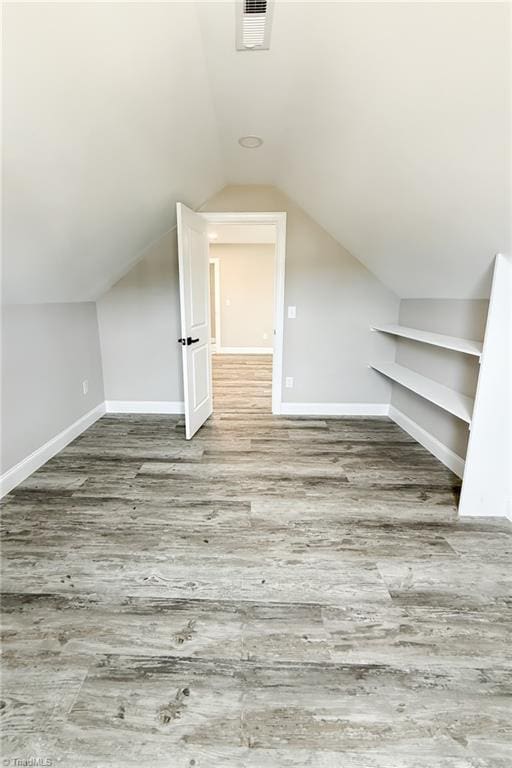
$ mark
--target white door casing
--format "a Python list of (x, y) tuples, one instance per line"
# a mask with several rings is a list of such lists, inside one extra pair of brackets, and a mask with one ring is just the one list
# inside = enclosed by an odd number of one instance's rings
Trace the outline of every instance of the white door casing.
[[(210, 257), (209, 260), (210, 266), (212, 266), (214, 270), (214, 280), (213, 284), (214, 306), (215, 330), (215, 336), (211, 336), (212, 342), (215, 338), (215, 344), (212, 343), (212, 352), (219, 352), (222, 345), (221, 342), (221, 318), (220, 295), (220, 259), (217, 257)], [(211, 296), (211, 289), (210, 291), (210, 298)], [(210, 280), (211, 278), (211, 271), (210, 274)]]
[(210, 346), (209, 251), (206, 220), (181, 203), (177, 203), (177, 224), (181, 325), (181, 338), (178, 343), (182, 345), (186, 439), (190, 439), (213, 412)]

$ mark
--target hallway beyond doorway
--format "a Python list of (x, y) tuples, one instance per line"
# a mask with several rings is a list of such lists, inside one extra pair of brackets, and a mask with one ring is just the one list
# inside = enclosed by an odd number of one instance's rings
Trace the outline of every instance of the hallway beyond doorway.
[(272, 414), (272, 355), (268, 354), (260, 355), (251, 354), (243, 355), (236, 355), (212, 354), (213, 395), (214, 409), (215, 416), (228, 414), (245, 413)]

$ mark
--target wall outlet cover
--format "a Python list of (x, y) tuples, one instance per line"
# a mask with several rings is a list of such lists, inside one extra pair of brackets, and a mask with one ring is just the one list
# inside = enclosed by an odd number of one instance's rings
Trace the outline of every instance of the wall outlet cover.
[(83, 395), (87, 395), (88, 394), (89, 386), (88, 380), (84, 380), (82, 383), (82, 389)]
[(288, 388), (293, 388), (294, 384), (294, 380), (293, 377), (286, 377), (285, 380), (285, 387)]
[(288, 306), (288, 318), (291, 319), (295, 319), (296, 317), (296, 306)]

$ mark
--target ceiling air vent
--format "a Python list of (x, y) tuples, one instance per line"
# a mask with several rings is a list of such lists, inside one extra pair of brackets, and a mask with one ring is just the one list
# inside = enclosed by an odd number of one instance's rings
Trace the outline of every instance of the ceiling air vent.
[(272, 0), (238, 0), (237, 7), (236, 44), (237, 50), (251, 51), (260, 50), (268, 50), (270, 46), (270, 34), (272, 15)]

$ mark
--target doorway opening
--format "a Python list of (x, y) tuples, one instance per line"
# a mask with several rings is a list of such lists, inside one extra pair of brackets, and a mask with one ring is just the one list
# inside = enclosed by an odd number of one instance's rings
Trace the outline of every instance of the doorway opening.
[(279, 414), (281, 409), (283, 317), (284, 313), (284, 269), (286, 213), (253, 214), (241, 213), (203, 214), (208, 221), (211, 350), (213, 405), (213, 414), (234, 413)]
[(215, 223), (208, 226), (210, 282), (210, 313), (213, 401), (214, 414), (272, 414), (272, 360), (274, 349), (274, 288), (277, 232), (275, 224), (261, 224)]
[[(213, 412), (212, 352), (233, 375), (233, 365), (240, 364), (231, 391), (239, 390), (239, 407), (243, 402), (245, 411), (255, 410), (257, 403), (251, 401), (251, 395), (258, 396), (257, 388), (258, 378), (271, 384), (271, 410), (267, 399), (266, 408), (274, 414), (280, 414), (282, 409), (282, 379), (285, 262), (286, 242), (286, 213), (216, 213), (196, 212), (181, 203), (177, 203), (177, 228), (180, 304), (181, 336), (177, 341), (182, 350), (185, 427), (185, 437), (190, 440)], [(273, 262), (270, 268), (263, 268), (264, 258), (257, 255), (241, 269), (241, 263), (235, 258), (239, 289), (223, 297), (223, 255), (213, 253), (211, 266), (209, 243), (219, 241), (218, 227), (238, 224), (239, 236), (230, 235), (231, 246), (252, 245), (261, 247), (270, 244), (260, 240), (272, 233)], [(253, 385), (253, 391), (243, 388), (243, 374), (249, 374), (249, 366), (257, 367), (257, 356), (263, 356), (259, 372), (246, 383)], [(249, 232), (245, 228), (252, 227), (254, 239), (259, 231), (260, 241), (240, 243), (242, 232)], [(264, 299), (258, 292), (257, 286), (264, 272), (268, 277)], [(236, 309), (235, 321), (222, 311), (232, 308)], [(229, 376), (225, 376), (224, 396), (228, 399), (227, 389)], [(265, 391), (259, 397), (268, 398), (269, 392)], [(267, 313), (260, 317), (261, 311), (265, 306)], [(222, 397), (218, 396), (218, 404), (222, 406)], [(255, 231), (256, 224), (265, 228)], [(223, 358), (231, 356), (230, 364)], [(211, 301), (215, 307), (210, 314)]]

